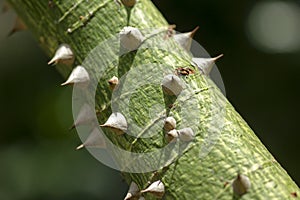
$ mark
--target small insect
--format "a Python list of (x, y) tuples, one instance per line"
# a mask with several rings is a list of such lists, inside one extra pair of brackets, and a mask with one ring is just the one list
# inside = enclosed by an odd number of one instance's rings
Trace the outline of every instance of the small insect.
[(183, 76), (187, 76), (195, 73), (196, 72), (192, 69), (187, 67), (180, 67), (178, 68), (177, 68), (175, 72), (177, 74), (175, 75), (181, 76), (179, 75)]

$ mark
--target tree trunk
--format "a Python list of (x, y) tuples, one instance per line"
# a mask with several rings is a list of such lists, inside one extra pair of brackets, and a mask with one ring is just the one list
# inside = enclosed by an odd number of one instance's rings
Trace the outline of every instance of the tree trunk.
[[(190, 143), (180, 143), (182, 154), (175, 160), (164, 167), (153, 172), (139, 173), (123, 173), (127, 182), (136, 182), (140, 189), (145, 189), (152, 181), (161, 180), (165, 186), (164, 199), (190, 200), (195, 199), (230, 199), (239, 198), (233, 191), (231, 184), (239, 173), (249, 177), (251, 188), (240, 198), (245, 199), (296, 199), (300, 192), (298, 187), (286, 172), (268, 151), (245, 122), (221, 93), (211, 80), (191, 66), (186, 53), (175, 44), (169, 44), (177, 52), (168, 54), (158, 49), (145, 49), (141, 52), (136, 51), (120, 57), (118, 66), (103, 76), (103, 80), (108, 80), (113, 75), (121, 76), (140, 65), (145, 65), (145, 60), (149, 63), (157, 63), (163, 66), (168, 66), (172, 72), (179, 67), (189, 67), (195, 70), (195, 74), (180, 79), (189, 87), (189, 91), (194, 91), (193, 95), (181, 101), (164, 93), (159, 88), (149, 85), (138, 89), (130, 105), (130, 112), (134, 119), (136, 124), (146, 127), (156, 126), (157, 120), (149, 119), (147, 113), (154, 102), (161, 101), (165, 108), (165, 114), (175, 116), (180, 127), (191, 127), (195, 133), (195, 139)], [(156, 28), (164, 31), (165, 35), (168, 28), (168, 23), (153, 5), (150, 0), (139, 0), (132, 9), (120, 6), (112, 0), (89, 1), (79, 0), (75, 3), (70, 0), (59, 1), (9, 0), (25, 23), (35, 35), (45, 51), (52, 56), (59, 44), (66, 43), (71, 46), (76, 56), (75, 63), (79, 65), (97, 45), (114, 35), (118, 34), (123, 27), (130, 26), (142, 29)], [(140, 152), (150, 152), (165, 145), (164, 131), (160, 130), (152, 139), (137, 139), (124, 135), (118, 136), (109, 131), (105, 132), (112, 142), (129, 151)], [(96, 98), (96, 109), (102, 112), (99, 120), (102, 125), (111, 113), (110, 104), (111, 92), (106, 81), (99, 82)], [(65, 77), (70, 74), (71, 68), (60, 64), (56, 69)], [(179, 114), (185, 109), (194, 109), (198, 116), (184, 116)], [(142, 77), (146, 80), (151, 79), (155, 75), (135, 73), (136, 77)], [(169, 74), (163, 67), (157, 66), (161, 71), (162, 76)], [(145, 194), (145, 199), (156, 199), (152, 194)], [(191, 123), (194, 117), (199, 119), (197, 124)], [(137, 84), (133, 79), (132, 84)], [(173, 107), (169, 106), (174, 103)]]

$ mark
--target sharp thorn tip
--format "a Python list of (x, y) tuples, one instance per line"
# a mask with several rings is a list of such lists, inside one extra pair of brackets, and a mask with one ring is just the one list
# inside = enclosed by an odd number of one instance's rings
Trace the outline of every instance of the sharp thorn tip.
[(196, 32), (198, 31), (199, 27), (199, 26), (195, 27), (190, 33), (190, 37), (193, 38)]
[(84, 144), (79, 145), (76, 149), (77, 150), (79, 150), (83, 148), (84, 146)]

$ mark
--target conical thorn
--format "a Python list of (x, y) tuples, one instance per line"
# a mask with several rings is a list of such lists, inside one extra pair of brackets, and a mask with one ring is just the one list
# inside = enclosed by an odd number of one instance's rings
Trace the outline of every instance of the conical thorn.
[(195, 29), (190, 32), (190, 37), (193, 38), (197, 31), (198, 31), (199, 27), (198, 25), (197, 27), (193, 28)]

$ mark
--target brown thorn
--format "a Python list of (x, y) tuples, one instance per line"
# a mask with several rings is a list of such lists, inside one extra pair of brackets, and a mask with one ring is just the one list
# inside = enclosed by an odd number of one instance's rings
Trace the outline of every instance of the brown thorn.
[(192, 39), (199, 28), (199, 26), (198, 26), (194, 28), (195, 29), (190, 32), (190, 36)]

